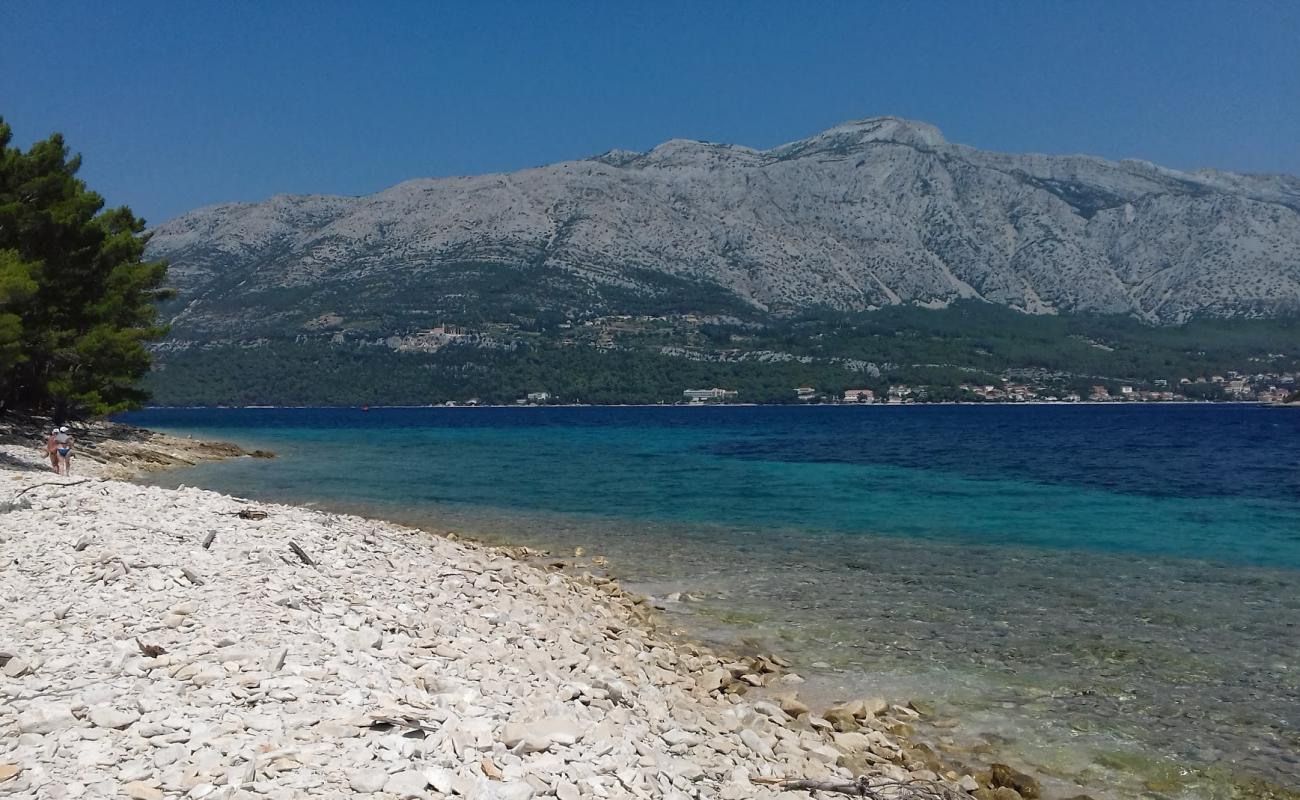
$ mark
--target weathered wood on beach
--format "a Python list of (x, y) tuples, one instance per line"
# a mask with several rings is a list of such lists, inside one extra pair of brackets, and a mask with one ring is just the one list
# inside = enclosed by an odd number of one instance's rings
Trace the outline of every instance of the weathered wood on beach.
[(20, 491), (13, 497), (11, 502), (15, 502), (28, 492), (37, 488), (46, 486), (69, 487), (91, 482), (90, 478), (70, 482), (52, 481), (37, 483), (27, 487)]
[(372, 716), (370, 726), (372, 727), (388, 725), (389, 726), (400, 727), (432, 733), (438, 732), (438, 729), (411, 718), (400, 718), (381, 716)]
[(159, 645), (144, 643), (139, 637), (135, 637), (135, 641), (140, 652), (147, 657), (156, 657), (165, 654), (166, 650)]
[(751, 777), (751, 781), (758, 784), (775, 786), (787, 791), (798, 790), (813, 792), (820, 791), (867, 798), (871, 800), (955, 800), (960, 796), (945, 787), (932, 781), (917, 780), (897, 781), (873, 781), (863, 775), (853, 782), (843, 782), (790, 778)]
[(189, 567), (182, 567), (181, 570), (183, 575), (195, 586), (201, 586), (205, 584), (205, 580)]
[(209, 531), (205, 536), (202, 543), (202, 547), (206, 550), (210, 548), (216, 536), (216, 531)]
[(313, 566), (316, 564), (309, 555), (294, 541), (289, 542), (289, 547), (300, 560), (305, 564), (309, 566)]

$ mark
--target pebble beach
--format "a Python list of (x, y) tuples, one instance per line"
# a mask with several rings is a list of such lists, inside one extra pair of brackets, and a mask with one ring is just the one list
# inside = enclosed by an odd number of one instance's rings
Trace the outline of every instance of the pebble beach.
[(37, 442), (0, 444), (0, 795), (38, 798), (291, 797), (470, 798), (806, 798), (812, 785), (874, 797), (1037, 797), (1034, 779), (1000, 765), (973, 775), (946, 768), (906, 737), (917, 711), (876, 698), (846, 698), (829, 708), (809, 708), (799, 697), (800, 678), (777, 656), (734, 659), (679, 640), (658, 625), (648, 604), (603, 575), (564, 573), (518, 559), (519, 552), (455, 540), (376, 520), (245, 500), (195, 488), (163, 489), (119, 480), (140, 467), (236, 454), (220, 448), (196, 454), (193, 444), (142, 436), (77, 460), (70, 479), (52, 475)]

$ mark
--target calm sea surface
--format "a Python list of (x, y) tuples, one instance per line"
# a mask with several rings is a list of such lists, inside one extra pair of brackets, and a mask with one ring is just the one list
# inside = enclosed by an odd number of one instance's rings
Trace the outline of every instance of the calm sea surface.
[(131, 423), (275, 450), (280, 458), (207, 464), (154, 478), (161, 483), (199, 485), (247, 497), (302, 502), (562, 551), (578, 545), (609, 557), (617, 574), (659, 596), (685, 590), (698, 601), (667, 604), (670, 615), (701, 637), (796, 655), (813, 694), (869, 693), (928, 700), (939, 723), (924, 733), (959, 759), (997, 753), (1098, 797), (1251, 797), (1271, 786), (1300, 792), (1300, 411), (1239, 405), (1136, 406), (986, 406), (750, 408), (322, 409), (158, 409), (126, 416)]

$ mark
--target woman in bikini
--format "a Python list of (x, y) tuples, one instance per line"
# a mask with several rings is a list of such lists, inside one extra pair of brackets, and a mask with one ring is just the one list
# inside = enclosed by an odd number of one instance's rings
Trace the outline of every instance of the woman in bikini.
[(72, 452), (73, 440), (70, 434), (70, 430), (67, 426), (63, 426), (58, 429), (58, 432), (55, 437), (57, 447), (56, 452), (58, 460), (58, 473), (64, 476), (70, 475), (70, 460)]

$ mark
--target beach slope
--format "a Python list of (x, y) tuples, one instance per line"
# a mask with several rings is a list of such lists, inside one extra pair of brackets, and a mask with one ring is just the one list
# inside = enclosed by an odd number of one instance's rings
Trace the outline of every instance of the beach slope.
[(279, 505), (260, 505), (264, 518), (241, 518), (248, 502), (193, 488), (168, 490), (100, 477), (113, 466), (87, 464), (87, 476), (61, 480), (42, 468), (39, 450), (7, 444), (0, 455), (0, 791), (34, 797), (267, 797), (334, 796), (516, 798), (809, 796), (764, 785), (754, 779), (794, 777), (847, 782), (864, 771), (875, 781), (936, 777), (910, 760), (874, 717), (853, 733), (838, 732), (790, 698), (755, 701), (727, 691), (736, 674), (713, 655), (664, 640), (647, 624), (638, 602), (604, 579), (566, 576), (522, 563), (483, 547), (371, 520)]

